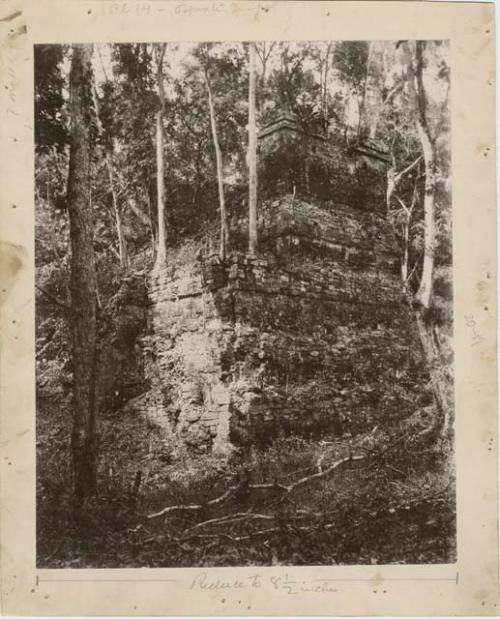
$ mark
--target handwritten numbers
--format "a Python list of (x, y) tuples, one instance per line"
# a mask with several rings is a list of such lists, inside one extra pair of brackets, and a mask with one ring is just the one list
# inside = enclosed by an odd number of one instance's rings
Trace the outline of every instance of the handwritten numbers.
[(104, 2), (101, 6), (101, 14), (105, 16), (129, 15), (138, 16), (149, 15), (151, 12), (151, 5), (148, 3), (140, 3), (134, 4), (126, 2), (113, 2), (108, 4)]
[(465, 320), (466, 324), (470, 331), (471, 335), (471, 346), (475, 346), (479, 344), (483, 341), (483, 337), (479, 331), (477, 323), (473, 314), (465, 314)]

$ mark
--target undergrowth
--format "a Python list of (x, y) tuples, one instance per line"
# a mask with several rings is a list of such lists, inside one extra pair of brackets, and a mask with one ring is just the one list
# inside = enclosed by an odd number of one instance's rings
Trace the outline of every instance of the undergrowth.
[[(382, 564), (395, 563), (443, 563), (455, 561), (454, 484), (450, 482), (449, 445), (414, 441), (408, 433), (383, 436), (376, 450), (370, 437), (354, 443), (284, 438), (263, 449), (254, 446), (225, 461), (206, 455), (172, 457), (172, 449), (158, 431), (132, 412), (103, 413), (100, 423), (99, 495), (81, 507), (73, 503), (69, 445), (71, 415), (66, 400), (38, 401), (37, 567), (60, 568), (286, 565)], [(150, 517), (168, 507), (175, 508), (160, 516)], [(328, 473), (316, 479), (318, 472)]]

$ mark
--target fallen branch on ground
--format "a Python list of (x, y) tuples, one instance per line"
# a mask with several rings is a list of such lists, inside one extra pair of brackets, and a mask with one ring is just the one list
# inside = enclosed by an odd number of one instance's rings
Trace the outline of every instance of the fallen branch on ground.
[(219, 524), (225, 524), (231, 522), (240, 522), (244, 520), (274, 520), (275, 516), (271, 515), (254, 513), (250, 512), (236, 512), (238, 513), (231, 514), (218, 518), (214, 518), (198, 523), (188, 530), (188, 533), (195, 530), (208, 525)]
[(208, 506), (215, 505), (224, 501), (228, 499), (239, 487), (239, 485), (234, 485), (236, 486), (231, 486), (228, 490), (218, 497), (209, 501), (205, 504), (185, 505), (175, 505), (167, 507), (163, 509), (158, 512), (148, 515), (148, 519), (159, 517), (173, 511), (198, 511)]
[[(338, 526), (338, 522), (332, 521), (300, 525), (289, 522), (283, 523), (279, 526), (255, 530), (243, 535), (231, 535), (225, 532), (205, 533), (199, 533), (193, 532), (197, 526), (228, 522), (235, 518), (237, 514), (233, 514), (225, 517), (208, 520), (186, 531), (179, 537), (171, 537), (170, 542), (178, 544), (192, 540), (215, 539), (223, 539), (232, 543), (238, 543), (258, 537), (264, 537), (287, 529), (307, 533), (317, 530), (331, 530)], [(446, 487), (434, 493), (398, 504), (386, 506), (374, 511), (366, 509), (372, 520), (374, 516), (387, 515), (394, 517), (396, 513), (425, 503), (446, 501), (445, 495), (448, 491), (449, 483)], [(303, 518), (312, 516), (321, 519), (338, 514), (338, 510), (333, 510), (328, 512), (303, 514)], [(255, 516), (267, 520), (276, 520), (278, 515), (251, 514), (249, 511), (239, 515)]]
[[(361, 460), (370, 457), (367, 455), (351, 455), (338, 460), (325, 470), (302, 478), (288, 485), (273, 483), (249, 484), (248, 490), (278, 490), (286, 494), (290, 494), (298, 488), (310, 483), (326, 477), (340, 466), (348, 462)], [(209, 501), (205, 504), (183, 505), (175, 505), (166, 507), (159, 511), (148, 515), (149, 519), (159, 517), (174, 511), (199, 511), (209, 506), (219, 504), (230, 498), (241, 486), (242, 485), (231, 486), (227, 491), (218, 497)]]

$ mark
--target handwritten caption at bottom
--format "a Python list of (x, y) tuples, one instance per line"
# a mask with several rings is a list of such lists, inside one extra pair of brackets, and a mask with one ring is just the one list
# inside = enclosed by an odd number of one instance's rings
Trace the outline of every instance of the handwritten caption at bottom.
[(291, 579), (287, 573), (283, 575), (272, 575), (266, 576), (256, 573), (246, 577), (230, 579), (216, 578), (211, 577), (205, 572), (201, 572), (194, 577), (189, 586), (190, 590), (211, 592), (218, 591), (239, 590), (258, 589), (262, 587), (269, 587), (273, 590), (282, 592), (290, 595), (302, 593), (337, 593), (338, 591), (327, 579), (323, 580), (319, 579), (303, 580)]

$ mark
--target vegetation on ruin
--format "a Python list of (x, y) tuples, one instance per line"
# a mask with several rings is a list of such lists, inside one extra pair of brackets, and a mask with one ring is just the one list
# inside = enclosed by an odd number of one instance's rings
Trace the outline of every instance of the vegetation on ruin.
[[(37, 433), (37, 553), (39, 567), (78, 567), (405, 563), (453, 561), (455, 528), (453, 471), (451, 212), (448, 48), (444, 42), (370, 42), (190, 44), (41, 45), (35, 46), (35, 110)], [(397, 236), (401, 251), (401, 290), (411, 304), (430, 371), (430, 382), (421, 388), (436, 404), (419, 410), (405, 423), (347, 435), (296, 436), (289, 430), (270, 443), (265, 437), (223, 459), (167, 443), (156, 427), (133, 409), (142, 387), (131, 369), (140, 320), (134, 308), (144, 305), (143, 288), (158, 265), (182, 261), (203, 246), (224, 258), (231, 247), (232, 220), (245, 221), (243, 245), (258, 254), (257, 220), (267, 188), (256, 177), (256, 132), (285, 108), (305, 125), (316, 122), (326, 130), (341, 127), (345, 144), (375, 141), (386, 149), (391, 161), (387, 174), (387, 223)], [(293, 194), (292, 200), (312, 198)]]

